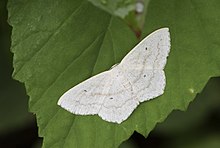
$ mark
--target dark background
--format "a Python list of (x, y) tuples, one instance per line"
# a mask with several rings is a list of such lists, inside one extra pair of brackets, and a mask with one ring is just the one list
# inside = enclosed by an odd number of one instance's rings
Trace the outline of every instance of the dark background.
[[(146, 140), (142, 135), (135, 132), (128, 141), (123, 142), (120, 147), (123, 148), (168, 148), (166, 147), (173, 148), (220, 148), (220, 78), (212, 78), (201, 93), (197, 95), (196, 99), (191, 104), (186, 112), (176, 111), (169, 115), (165, 122), (158, 124), (154, 130), (150, 134)], [(0, 147), (11, 148), (15, 147), (30, 148), (28, 147), (36, 148), (41, 147), (42, 139), (38, 137), (38, 129), (34, 115), (28, 112), (28, 96), (26, 95), (24, 85), (15, 80), (12, 79), (11, 76), (13, 69), (12, 63), (13, 55), (10, 51), (10, 44), (11, 28), (7, 22), (7, 17), (6, 0), (1, 0), (0, 3)]]

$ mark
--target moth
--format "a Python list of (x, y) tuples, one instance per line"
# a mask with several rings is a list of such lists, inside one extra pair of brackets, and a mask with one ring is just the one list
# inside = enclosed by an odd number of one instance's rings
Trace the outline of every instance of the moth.
[(166, 81), (164, 69), (170, 49), (170, 34), (168, 28), (162, 28), (155, 31), (146, 37), (127, 54), (122, 60), (119, 64), (113, 67), (109, 70), (96, 75), (80, 83), (69, 90), (62, 95), (59, 100), (58, 103), (61, 107), (74, 114), (81, 115), (96, 115), (96, 114), (106, 121), (120, 124), (122, 122), (128, 118), (140, 103), (154, 98), (159, 96), (163, 94), (165, 89)]

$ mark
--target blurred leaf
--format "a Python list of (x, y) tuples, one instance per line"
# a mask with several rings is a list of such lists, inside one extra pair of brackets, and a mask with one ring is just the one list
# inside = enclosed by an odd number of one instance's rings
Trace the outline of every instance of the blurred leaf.
[(220, 135), (210, 134), (206, 135), (197, 135), (193, 137), (195, 138), (192, 138), (192, 139), (180, 142), (178, 142), (172, 147), (177, 148), (219, 148), (220, 146)]
[(219, 16), (218, 1), (187, 1), (181, 1), (177, 3), (173, 0), (164, 1), (160, 0), (151, 1), (148, 8), (144, 30), (144, 35), (162, 26), (169, 26), (171, 33), (172, 47), (166, 68), (167, 86), (164, 95), (153, 100), (141, 104), (129, 118), (128, 120), (119, 125), (106, 122), (102, 120), (97, 116), (76, 116), (60, 108), (56, 104), (60, 96), (67, 90), (78, 83), (95, 74), (108, 69), (115, 63), (119, 62), (129, 50), (133, 47), (136, 40), (134, 36), (124, 22), (107, 13), (102, 11), (86, 1), (77, 0), (73, 1), (28, 1), (14, 1), (10, 0), (8, 6), (10, 23), (13, 27), (12, 41), (12, 50), (14, 54), (14, 77), (22, 82), (24, 82), (30, 99), (30, 110), (37, 114), (37, 118), (40, 131), (40, 136), (44, 137), (43, 147), (117, 147), (123, 141), (129, 137), (135, 130), (146, 136), (154, 127), (157, 122), (162, 122), (173, 109), (186, 109), (189, 103), (204, 86), (210, 77), (215, 76), (220, 74), (220, 52), (218, 42), (219, 35), (218, 27), (220, 23)]
[(169, 136), (173, 135), (176, 136), (180, 134), (186, 133), (187, 131), (191, 131), (200, 125), (203, 124), (208, 117), (215, 109), (220, 108), (220, 92), (219, 94), (220, 86), (220, 78), (212, 78), (207, 84), (205, 88), (202, 92), (201, 94), (197, 95), (196, 99), (191, 103), (190, 103), (189, 107), (186, 112), (176, 111), (172, 112), (168, 117), (164, 123), (158, 124), (155, 132), (158, 132), (158, 134), (169, 135)]
[(35, 142), (31, 148), (42, 148), (42, 140), (37, 140), (39, 141), (35, 141)]
[[(150, 0), (135, 0), (138, 2), (136, 3), (144, 6), (144, 8), (142, 12), (132, 11), (124, 18), (127, 23), (132, 29), (136, 34), (136, 35), (139, 39), (142, 32), (144, 26), (146, 14), (147, 14), (148, 6)], [(136, 4), (136, 8), (137, 10), (137, 6)]]
[(118, 16), (122, 18), (123, 18), (129, 14), (129, 12), (134, 11), (135, 9), (136, 0), (113, 0), (115, 1), (111, 0), (87, 0), (89, 1), (96, 6), (100, 8), (113, 15)]

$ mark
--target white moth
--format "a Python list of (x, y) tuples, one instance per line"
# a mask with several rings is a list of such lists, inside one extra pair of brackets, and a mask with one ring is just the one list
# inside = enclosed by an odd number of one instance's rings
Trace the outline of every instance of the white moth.
[(164, 69), (170, 49), (170, 36), (168, 28), (162, 28), (152, 33), (144, 39), (125, 56), (120, 63), (109, 70), (101, 73), (90, 78), (75, 86), (62, 95), (57, 104), (70, 112), (79, 115), (93, 115), (97, 114), (104, 120), (109, 122), (120, 123), (128, 118), (141, 101), (142, 102), (152, 99), (161, 95), (164, 93), (166, 83)]

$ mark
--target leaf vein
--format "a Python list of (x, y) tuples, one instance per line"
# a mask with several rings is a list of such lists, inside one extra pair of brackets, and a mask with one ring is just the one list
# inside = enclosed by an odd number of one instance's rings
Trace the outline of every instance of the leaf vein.
[(57, 27), (56, 31), (55, 31), (50, 35), (49, 36), (47, 40), (43, 43), (42, 44), (37, 51), (32, 53), (32, 56), (31, 54), (29, 59), (27, 59), (27, 61), (16, 71), (15, 71), (13, 75), (15, 76), (15, 75), (21, 71), (26, 64), (30, 62), (33, 58), (34, 57), (41, 52), (43, 48), (44, 50), (43, 46), (44, 48), (50, 41), (59, 31), (65, 24), (74, 14), (78, 12), (83, 5), (81, 5), (84, 3), (80, 3), (82, 4), (70, 14), (70, 16), (68, 16), (65, 20), (64, 19), (62, 23), (61, 21), (61, 24)]

